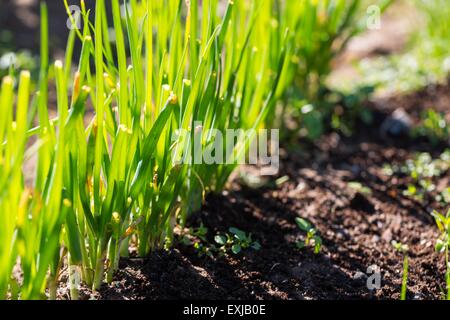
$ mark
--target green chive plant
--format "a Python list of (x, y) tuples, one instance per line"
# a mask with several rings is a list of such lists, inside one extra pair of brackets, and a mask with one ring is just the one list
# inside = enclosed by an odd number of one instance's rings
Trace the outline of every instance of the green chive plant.
[[(270, 38), (263, 42), (261, 57), (255, 56), (251, 60), (249, 55), (258, 50), (249, 46), (262, 40), (254, 28), (261, 28), (269, 12), (268, 7), (243, 1), (228, 3), (222, 16), (218, 14), (218, 1), (189, 1), (171, 0), (167, 6), (151, 1), (131, 1), (125, 8), (125, 17), (121, 17), (118, 1), (112, 1), (113, 20), (116, 40), (113, 46), (108, 39), (106, 15), (103, 1), (96, 1), (95, 25), (90, 27), (89, 12), (84, 9), (82, 14), (85, 20), (83, 32), (79, 37), (86, 48), (86, 59), (94, 59), (95, 75), (91, 75), (88, 64), (81, 61), (77, 86), (97, 88), (91, 95), (96, 115), (87, 131), (85, 146), (75, 143), (76, 148), (70, 158), (76, 171), (72, 175), (80, 178), (83, 185), (73, 190), (74, 216), (80, 215), (86, 223), (68, 240), (74, 240), (73, 248), (80, 246), (75, 261), (81, 261), (84, 271), (84, 279), (96, 289), (100, 286), (106, 266), (109, 281), (117, 265), (120, 249), (134, 235), (140, 256), (171, 241), (173, 228), (179, 218), (184, 222), (187, 214), (198, 207), (207, 188), (222, 187), (229, 175), (228, 166), (211, 167), (206, 164), (192, 163), (196, 156), (193, 142), (198, 139), (202, 146), (208, 146), (216, 137), (203, 135), (202, 130), (213, 128), (222, 132), (227, 129), (245, 129), (244, 119), (255, 127), (267, 113), (277, 87), (277, 74), (259, 82), (246, 75), (250, 68), (262, 73), (270, 71), (270, 62), (266, 49), (272, 47)], [(126, 65), (125, 32), (130, 46), (131, 66)], [(172, 136), (181, 130), (188, 132), (188, 137), (181, 136), (173, 143)], [(238, 104), (243, 89), (239, 89), (239, 84), (245, 87), (247, 100)], [(144, 16), (139, 15), (139, 7), (144, 8)], [(240, 39), (242, 30), (246, 30), (244, 40)], [(116, 63), (113, 57), (114, 48), (118, 57)], [(284, 61), (279, 52), (276, 61)], [(237, 107), (244, 109), (245, 115), (238, 112)], [(91, 44), (92, 37), (97, 40)]]
[[(0, 142), (9, 141), (9, 143), (0, 143), (0, 185), (1, 189), (0, 198), (0, 209), (2, 213), (0, 216), (0, 222), (2, 226), (2, 230), (0, 233), (0, 240), (2, 244), (2, 250), (0, 250), (0, 299), (5, 298), (7, 294), (7, 289), (10, 283), (12, 270), (15, 265), (18, 250), (24, 251), (23, 246), (18, 246), (16, 241), (18, 231), (20, 232), (19, 236), (21, 240), (25, 226), (27, 215), (27, 203), (31, 195), (24, 187), (22, 182), (23, 178), (22, 165), (24, 161), (28, 123), (27, 113), (29, 100), (30, 80), (30, 74), (27, 72), (21, 72), (17, 93), (14, 89), (14, 79), (9, 76), (4, 78), (1, 85), (0, 98), (0, 110), (2, 114), (0, 121)], [(18, 96), (17, 102), (14, 115), (14, 102)]]

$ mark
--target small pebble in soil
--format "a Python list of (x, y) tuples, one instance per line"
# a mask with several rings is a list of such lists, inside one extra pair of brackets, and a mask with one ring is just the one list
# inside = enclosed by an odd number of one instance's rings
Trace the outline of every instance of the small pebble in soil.
[(425, 296), (421, 293), (415, 293), (414, 298), (413, 296), (413, 300), (424, 300), (425, 298)]
[(389, 138), (387, 137), (396, 138), (402, 137), (408, 135), (410, 131), (412, 126), (412, 122), (411, 118), (406, 111), (402, 108), (397, 108), (390, 116), (385, 119), (380, 128), (380, 135), (384, 138)]
[(353, 279), (356, 280), (366, 280), (368, 278), (366, 274), (360, 271), (358, 271), (354, 274)]
[(368, 276), (364, 273), (360, 271), (358, 271), (354, 274), (353, 279), (357, 284), (362, 285), (364, 285), (366, 282), (368, 278)]

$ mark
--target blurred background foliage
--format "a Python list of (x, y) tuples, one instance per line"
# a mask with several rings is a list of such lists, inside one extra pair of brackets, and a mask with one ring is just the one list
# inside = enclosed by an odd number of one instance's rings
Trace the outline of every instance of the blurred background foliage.
[[(298, 65), (294, 81), (296, 85), (286, 94), (277, 118), (269, 121), (279, 121), (268, 125), (283, 126), (285, 136), (295, 138), (299, 131), (303, 137), (314, 140), (329, 128), (351, 136), (355, 122), (369, 123), (373, 120), (370, 112), (362, 103), (374, 94), (389, 94), (417, 90), (431, 83), (446, 82), (450, 67), (450, 0), (392, 0), (393, 4), (382, 18), (380, 30), (367, 30), (366, 23), (370, 6), (374, 1), (367, 0), (337, 1), (342, 7), (326, 11), (328, 0), (320, 0), (317, 9), (307, 5), (308, 1), (287, 0), (292, 7), (292, 18), (309, 10), (316, 21), (305, 21), (298, 33), (297, 45), (299, 49), (297, 61), (291, 62)], [(0, 77), (8, 73), (13, 65), (17, 72), (23, 69), (32, 70), (32, 75), (37, 76), (39, 41), (39, 13), (37, 0), (0, 0)], [(67, 38), (67, 16), (63, 1), (48, 1), (50, 20), (50, 44), (53, 57), (58, 58), (63, 55)], [(339, 14), (339, 10), (348, 10), (349, 21), (345, 20), (346, 15)], [(359, 53), (353, 58), (351, 50), (358, 46)], [(332, 18), (334, 14), (345, 19), (340, 22)], [(392, 1), (387, 0), (376, 2), (382, 6)], [(289, 119), (283, 119), (283, 114), (289, 114)], [(96, 0), (85, 0), (88, 4)], [(357, 10), (360, 14), (350, 14)], [(388, 48), (383, 47), (387, 41)]]

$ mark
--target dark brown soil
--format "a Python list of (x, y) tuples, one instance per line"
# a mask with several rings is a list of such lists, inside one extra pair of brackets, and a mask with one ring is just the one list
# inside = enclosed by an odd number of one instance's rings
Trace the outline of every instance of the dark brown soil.
[[(444, 148), (431, 148), (429, 144), (408, 140), (382, 140), (378, 134), (378, 127), (385, 116), (401, 106), (415, 119), (422, 108), (432, 105), (450, 114), (450, 92), (448, 86), (428, 88), (418, 93), (377, 102), (372, 105), (376, 114), (374, 127), (360, 127), (353, 138), (343, 138), (335, 133), (328, 134), (315, 144), (286, 146), (280, 176), (288, 176), (290, 180), (280, 186), (255, 190), (245, 187), (235, 180), (229, 190), (220, 195), (210, 195), (201, 211), (190, 218), (188, 226), (199, 226), (201, 222), (209, 229), (209, 238), (233, 226), (250, 233), (263, 245), (260, 251), (247, 251), (237, 256), (231, 255), (218, 258), (199, 257), (192, 248), (179, 244), (170, 250), (153, 253), (148, 259), (124, 259), (113, 283), (90, 297), (99, 299), (398, 299), (400, 294), (403, 257), (394, 250), (391, 241), (396, 240), (408, 244), (410, 249), (410, 270), (408, 282), (408, 299), (440, 299), (444, 283), (444, 258), (434, 252), (434, 243), (438, 235), (430, 211), (434, 209), (445, 209), (430, 199), (420, 203), (402, 195), (408, 181), (406, 177), (389, 177), (383, 174), (383, 164), (402, 163), (419, 151), (428, 151), (437, 156)], [(295, 224), (295, 217), (305, 218), (314, 224), (323, 240), (322, 251), (316, 255), (309, 249), (297, 249), (295, 243), (304, 236)], [(373, 291), (367, 289), (367, 267), (377, 265), (382, 273), (381, 289)], [(349, 181), (357, 181), (371, 189), (371, 195), (362, 195), (348, 186)], [(450, 175), (449, 171), (434, 181), (439, 188), (448, 186)]]

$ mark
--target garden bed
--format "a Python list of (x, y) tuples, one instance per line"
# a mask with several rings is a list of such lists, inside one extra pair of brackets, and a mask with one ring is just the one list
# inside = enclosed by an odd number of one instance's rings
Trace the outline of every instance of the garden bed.
[[(49, 67), (39, 53), (50, 47), (51, 57), (64, 57), (67, 18), (62, 3), (41, 7), (42, 19), (38, 19), (38, 1), (5, 1), (0, 26), (11, 31), (0, 34), (7, 44), (0, 52), (28, 47), (31, 66), (17, 66), (17, 74), (4, 77), (0, 97), (11, 117), (4, 117), (5, 147), (0, 149), (0, 182), (6, 189), (0, 203), (3, 212), (3, 243), (11, 243), (11, 253), (0, 253), (0, 299), (151, 300), (186, 299), (288, 300), (355, 299), (445, 299), (445, 256), (436, 252), (439, 237), (448, 256), (449, 239), (438, 232), (435, 210), (446, 214), (450, 200), (450, 126), (450, 78), (446, 84), (435, 84), (442, 77), (422, 74), (421, 63), (398, 69), (394, 63), (407, 52), (419, 20), (415, 9), (402, 19), (402, 3), (382, 19), (383, 28), (364, 33), (349, 43), (347, 49), (326, 63), (333, 71), (326, 84), (313, 81), (330, 75), (316, 69), (315, 53), (299, 58), (287, 49), (292, 45), (301, 53), (304, 43), (278, 33), (270, 6), (265, 6), (263, 15), (253, 13), (255, 22), (248, 24), (248, 45), (243, 48), (232, 39), (245, 24), (236, 24), (245, 6), (217, 10), (225, 19), (195, 20), (204, 1), (191, 6), (189, 1), (179, 1), (187, 13), (159, 8), (155, 2), (142, 3), (122, 17), (119, 2), (87, 1), (92, 9), (93, 28), (81, 38), (85, 51), (74, 75), (75, 65), (81, 50), (76, 31), (71, 33), (75, 53)], [(169, 143), (168, 134), (183, 128), (196, 134), (222, 120), (223, 128), (247, 129), (261, 127), (266, 116), (281, 124), (281, 164), (278, 176), (261, 177), (253, 166), (242, 166), (228, 179), (232, 166), (210, 167), (174, 165), (173, 146), (190, 147), (185, 140)], [(423, 75), (428, 87), (406, 94), (395, 91), (422, 86), (394, 86), (395, 75), (408, 79), (407, 71)], [(365, 85), (365, 68), (378, 59), (387, 59), (383, 68), (370, 70), (383, 76), (368, 82), (378, 89), (372, 96)], [(32, 96), (38, 116), (29, 113), (28, 93), (39, 88), (48, 94)], [(296, 75), (292, 83), (281, 81), (285, 62)], [(202, 21), (200, 39), (189, 46), (186, 40), (199, 38), (192, 23)], [(106, 37), (105, 25), (115, 31), (115, 47)], [(347, 79), (358, 84), (350, 93), (345, 90)], [(23, 158), (14, 154), (17, 146), (26, 145)], [(50, 20), (50, 43), (47, 39), (47, 15), (58, 17)], [(170, 16), (176, 23), (173, 32), (164, 21)], [(54, 142), (46, 151), (39, 138)], [(283, 117), (278, 118), (275, 106), (285, 107)], [(205, 126), (192, 127), (196, 118), (203, 119)], [(188, 221), (184, 230), (176, 225), (186, 216)], [(234, 74), (233, 57), (242, 57)], [(80, 292), (67, 284), (82, 282)], [(264, 30), (267, 43), (256, 36)], [(37, 77), (38, 59), (41, 63), (41, 77)], [(409, 271), (405, 271), (405, 254), (409, 261)], [(185, 62), (178, 63), (181, 48)], [(214, 11), (221, 1), (211, 1)], [(269, 77), (278, 67), (279, 77)], [(225, 62), (215, 73), (217, 61)], [(255, 73), (261, 64), (268, 69)], [(270, 17), (273, 28), (265, 29)], [(283, 6), (285, 13), (297, 11)], [(211, 144), (203, 138), (202, 148)], [(143, 32), (139, 40), (131, 35)], [(332, 51), (333, 43), (323, 45)], [(144, 28), (149, 16), (153, 21)]]
[[(448, 86), (433, 86), (420, 92), (383, 100), (371, 105), (375, 113), (374, 126), (357, 128), (356, 137), (346, 138), (331, 132), (314, 145), (286, 146), (279, 177), (288, 176), (289, 180), (277, 187), (249, 188), (236, 179), (224, 194), (208, 196), (202, 210), (191, 217), (187, 226), (198, 227), (202, 222), (208, 229), (208, 239), (212, 243), (214, 234), (227, 231), (229, 227), (236, 227), (252, 234), (262, 245), (260, 251), (248, 250), (236, 256), (231, 254), (221, 257), (199, 257), (197, 251), (180, 243), (170, 250), (155, 252), (147, 259), (123, 259), (111, 285), (104, 285), (98, 294), (85, 290), (82, 298), (105, 299), (329, 299), (396, 299), (400, 298), (403, 258), (391, 245), (393, 239), (409, 245), (410, 268), (407, 299), (438, 299), (442, 297), (445, 271), (443, 257), (435, 253), (434, 244), (438, 235), (434, 220), (430, 213), (434, 209), (442, 209), (438, 203), (430, 201), (419, 202), (402, 195), (408, 181), (407, 177), (388, 177), (383, 170), (385, 163), (400, 164), (420, 151), (426, 151), (437, 157), (445, 146), (432, 148), (428, 143), (404, 139), (381, 139), (379, 133), (379, 128), (385, 117), (399, 107), (404, 108), (416, 122), (421, 109), (432, 105), (449, 116), (448, 102), (450, 98)], [(308, 248), (298, 249), (295, 244), (303, 235), (294, 222), (296, 217), (307, 219), (315, 226), (323, 240), (322, 250), (318, 255)], [(380, 290), (369, 291), (367, 287), (367, 268), (375, 264), (380, 268), (382, 277)], [(354, 180), (371, 190), (371, 194), (361, 193), (348, 185)], [(447, 172), (433, 182), (438, 186), (447, 186), (450, 174)], [(67, 289), (60, 288), (60, 298), (67, 298)]]

